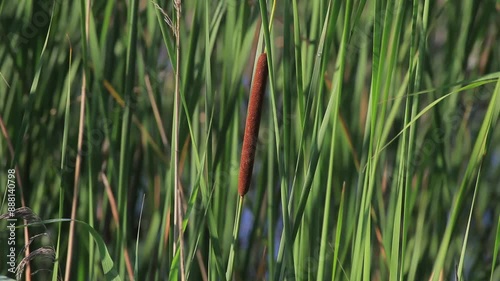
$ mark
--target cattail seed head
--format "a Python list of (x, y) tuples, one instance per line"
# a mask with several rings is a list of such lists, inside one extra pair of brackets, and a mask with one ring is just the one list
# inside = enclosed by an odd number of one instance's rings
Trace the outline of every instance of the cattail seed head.
[(262, 53), (258, 59), (254, 76), (254, 82), (251, 91), (246, 122), (245, 130), (242, 149), (240, 165), (240, 169), (238, 185), (238, 189), (239, 195), (243, 197), (248, 191), (250, 184), (252, 173), (258, 137), (262, 108), (267, 80), (268, 70), (267, 58), (266, 53)]

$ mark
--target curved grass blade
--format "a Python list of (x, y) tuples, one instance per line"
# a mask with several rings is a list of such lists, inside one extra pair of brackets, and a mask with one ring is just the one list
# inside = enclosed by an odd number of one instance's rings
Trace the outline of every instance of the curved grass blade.
[(41, 225), (56, 223), (67, 222), (74, 222), (82, 226), (87, 232), (91, 234), (95, 241), (97, 245), (98, 250), (104, 275), (106, 281), (120, 281), (122, 280), (118, 274), (116, 268), (103, 239), (97, 231), (87, 223), (83, 221), (77, 220), (66, 219), (52, 219), (40, 221), (35, 222), (23, 225), (16, 226), (16, 228), (20, 228)]

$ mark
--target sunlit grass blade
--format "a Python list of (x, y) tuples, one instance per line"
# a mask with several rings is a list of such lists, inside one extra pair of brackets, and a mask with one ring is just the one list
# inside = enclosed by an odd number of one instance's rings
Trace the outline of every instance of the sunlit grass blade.
[(472, 152), (471, 157), (468, 162), (465, 172), (458, 190), (454, 197), (453, 204), (451, 209), (448, 223), (442, 239), (433, 269), (433, 281), (437, 281), (444, 264), (445, 257), (451, 240), (452, 232), (455, 227), (459, 212), (462, 206), (467, 186), (469, 185), (481, 162), (488, 148), (488, 144), (491, 142), (492, 129), (497, 123), (500, 112), (500, 79), (498, 79), (495, 88), (492, 93), (488, 108), (477, 137)]

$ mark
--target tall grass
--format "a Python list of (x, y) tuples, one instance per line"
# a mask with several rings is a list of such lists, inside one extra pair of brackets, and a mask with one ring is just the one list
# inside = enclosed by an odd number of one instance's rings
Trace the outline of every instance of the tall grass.
[[(500, 111), (499, 5), (494, 1), (345, 0), (289, 1), (76, 1), (1, 1), (0, 7), (0, 182), (7, 183), (9, 169), (16, 169), (16, 260), (18, 280), (38, 280), (499, 280), (500, 218), (500, 135), (496, 129)], [(260, 53), (267, 54), (268, 74), (251, 180), (243, 201), (238, 190), (239, 169), (252, 81)], [(15, 278), (3, 258), (8, 249), (7, 187), (1, 207), (0, 280)]]

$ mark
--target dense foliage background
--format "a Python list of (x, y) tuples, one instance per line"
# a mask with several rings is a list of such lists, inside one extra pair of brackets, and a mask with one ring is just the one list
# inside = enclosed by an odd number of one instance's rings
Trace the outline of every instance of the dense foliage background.
[[(500, 3), (492, 0), (412, 1), (401, 0), (221, 1), (102, 1), (23, 0), (0, 2), (0, 191), (8, 184), (8, 170), (16, 168), (16, 262), (19, 280), (212, 280), (321, 280), (500, 280), (500, 135), (496, 126), (500, 110)], [(262, 51), (268, 53), (269, 77), (250, 192), (240, 202), (237, 191), (240, 154), (254, 63)], [(4, 260), (8, 250), (7, 187), (2, 200), (0, 279), (14, 278)]]

